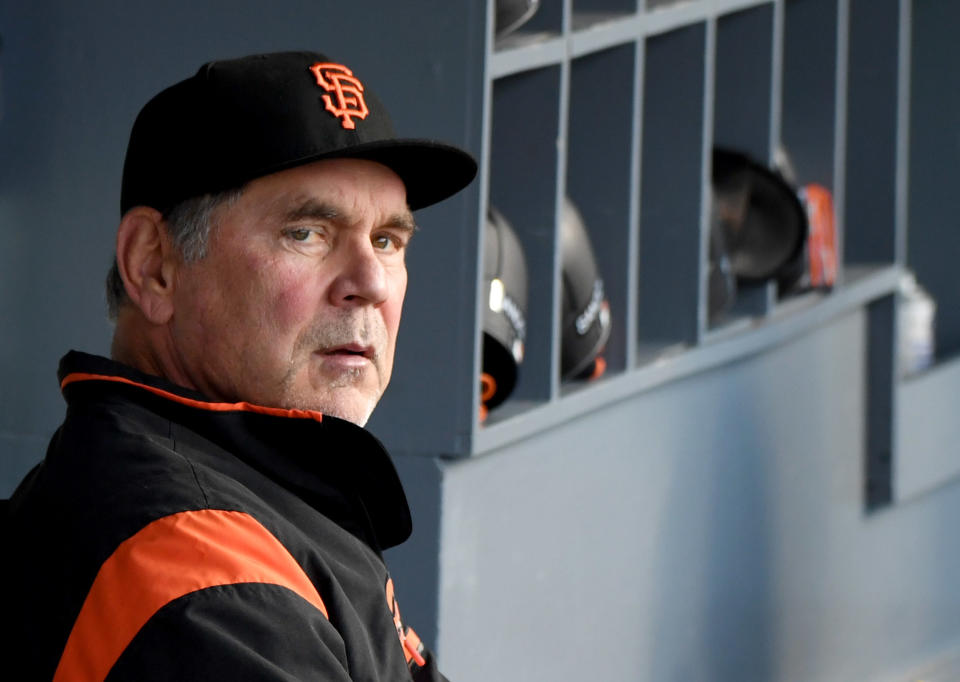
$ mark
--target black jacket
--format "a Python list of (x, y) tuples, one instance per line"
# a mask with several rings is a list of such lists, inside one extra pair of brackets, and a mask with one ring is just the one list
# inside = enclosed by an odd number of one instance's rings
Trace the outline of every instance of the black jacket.
[(398, 478), (386, 452), (371, 434), (347, 422), (310, 412), (211, 402), (201, 395), (103, 358), (72, 352), (61, 361), (60, 380), (68, 406), (65, 420), (52, 439), (45, 459), (27, 477), (10, 500), (5, 545), (6, 597), (3, 620), (14, 625), (5, 670), (19, 671), (11, 679), (224, 680), (441, 680), (432, 657), (403, 623), (380, 550), (403, 542), (412, 530), (408, 507)]

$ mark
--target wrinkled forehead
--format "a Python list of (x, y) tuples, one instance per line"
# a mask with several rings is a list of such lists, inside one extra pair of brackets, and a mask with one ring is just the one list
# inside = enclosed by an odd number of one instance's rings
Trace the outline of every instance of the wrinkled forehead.
[(334, 159), (319, 161), (260, 177), (248, 183), (246, 189), (259, 200), (285, 203), (298, 202), (308, 199), (337, 205), (343, 209), (374, 209), (395, 213), (400, 212), (410, 214), (406, 197), (406, 187), (398, 175), (388, 167), (376, 162), (357, 159)]
[(407, 204), (405, 187), (401, 179), (391, 169), (372, 161), (352, 159), (337, 159), (320, 161), (257, 178), (247, 183), (234, 201), (223, 202), (217, 209), (217, 222), (239, 219), (253, 222), (292, 223), (315, 220), (330, 221), (346, 225), (358, 225), (372, 228), (385, 226), (412, 231), (416, 229), (415, 219)]

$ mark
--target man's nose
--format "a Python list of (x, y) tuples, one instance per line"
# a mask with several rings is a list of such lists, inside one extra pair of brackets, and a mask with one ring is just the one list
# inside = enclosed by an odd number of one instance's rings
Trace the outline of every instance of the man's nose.
[(356, 240), (344, 246), (338, 258), (338, 273), (332, 285), (330, 294), (334, 305), (377, 305), (384, 302), (389, 294), (389, 285), (385, 265), (369, 240)]

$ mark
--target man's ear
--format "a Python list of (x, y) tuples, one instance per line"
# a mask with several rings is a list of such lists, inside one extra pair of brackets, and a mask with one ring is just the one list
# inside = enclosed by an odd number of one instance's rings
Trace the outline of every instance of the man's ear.
[(150, 207), (139, 206), (130, 210), (123, 216), (117, 232), (116, 253), (118, 268), (128, 296), (150, 322), (157, 324), (165, 324), (173, 314), (173, 293), (175, 282), (175, 274), (178, 258), (160, 212)]

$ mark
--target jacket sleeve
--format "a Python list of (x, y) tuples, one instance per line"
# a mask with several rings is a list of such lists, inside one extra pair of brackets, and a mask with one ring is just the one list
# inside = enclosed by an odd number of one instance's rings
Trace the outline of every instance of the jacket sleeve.
[(53, 682), (83, 679), (198, 679), (303, 679), (348, 680), (342, 639), (329, 621), (326, 605), (307, 575), (285, 547), (251, 515), (213, 508), (179, 512), (156, 519), (122, 542), (99, 569), (69, 634)]
[(321, 680), (333, 682), (350, 682), (342, 640), (324, 614), (292, 591), (277, 585), (257, 583), (241, 583), (207, 588), (184, 596), (162, 607), (136, 635), (117, 660), (106, 679), (112, 682), (178, 680)]

